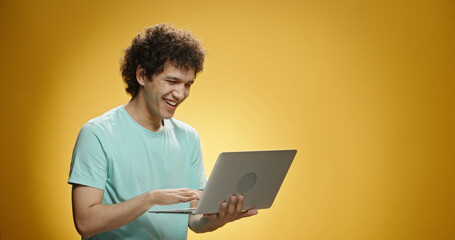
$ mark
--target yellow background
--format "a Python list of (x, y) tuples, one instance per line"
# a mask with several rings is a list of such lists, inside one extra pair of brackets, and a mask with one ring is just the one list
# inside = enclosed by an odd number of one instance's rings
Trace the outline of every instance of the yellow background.
[(455, 70), (454, 50), (455, 4), (452, 0), (358, 1), (353, 0), (337, 1), (316, 0), (306, 1), (86, 1), (0, 1), (1, 153), (0, 180), (0, 239), (79, 239), (72, 222), (70, 190), (67, 180), (73, 146), (80, 128), (86, 121), (128, 101), (119, 72), (119, 59), (135, 34), (147, 26), (165, 22), (193, 31), (208, 51), (204, 71), (199, 76), (186, 103), (181, 106), (175, 117), (195, 127), (201, 135), (206, 172), (210, 173), (217, 155), (220, 151), (295, 148), (299, 151), (272, 208), (260, 211), (258, 216), (233, 223), (215, 232), (201, 235), (189, 233), (189, 239), (347, 239), (455, 239), (455, 113)]

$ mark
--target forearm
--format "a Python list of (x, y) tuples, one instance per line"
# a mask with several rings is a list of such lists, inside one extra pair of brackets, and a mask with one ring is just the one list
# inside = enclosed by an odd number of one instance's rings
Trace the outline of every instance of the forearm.
[(152, 194), (152, 192), (148, 192), (121, 203), (106, 205), (101, 203), (93, 205), (87, 208), (87, 210), (82, 213), (75, 215), (75, 221), (77, 230), (85, 239), (99, 233), (116, 229), (125, 225), (136, 219), (149, 209), (154, 205)]
[(199, 199), (201, 194), (199, 190), (185, 189), (172, 189), (154, 190), (135, 197), (124, 202), (110, 205), (106, 205), (102, 204), (104, 191), (96, 188), (79, 185), (73, 185), (72, 197), (73, 207), (73, 214), (75, 223), (77, 230), (83, 238), (88, 238), (96, 234), (107, 231), (116, 229), (125, 225), (136, 219), (149, 209), (155, 205), (169, 205), (183, 202), (187, 202)]

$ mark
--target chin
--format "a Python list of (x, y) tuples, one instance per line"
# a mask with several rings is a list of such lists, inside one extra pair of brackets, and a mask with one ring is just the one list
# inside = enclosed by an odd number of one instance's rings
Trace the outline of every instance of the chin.
[(175, 115), (173, 114), (169, 114), (171, 115), (166, 115), (162, 116), (162, 119), (170, 119)]

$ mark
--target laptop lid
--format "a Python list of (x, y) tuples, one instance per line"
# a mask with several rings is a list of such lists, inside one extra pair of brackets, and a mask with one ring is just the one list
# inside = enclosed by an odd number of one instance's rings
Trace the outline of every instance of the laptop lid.
[(286, 175), (298, 150), (274, 150), (272, 151), (223, 152), (219, 155), (205, 188), (197, 207), (195, 210), (183, 209), (160, 211), (148, 211), (155, 213), (170, 213), (203, 214), (218, 213), (222, 201), (229, 202), (230, 195), (244, 195), (244, 201), (243, 210), (247, 210), (252, 208), (263, 209), (271, 207)]

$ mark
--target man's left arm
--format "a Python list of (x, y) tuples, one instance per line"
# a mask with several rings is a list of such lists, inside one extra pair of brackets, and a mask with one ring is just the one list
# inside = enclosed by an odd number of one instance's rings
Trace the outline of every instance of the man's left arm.
[[(251, 209), (247, 211), (242, 211), (243, 204), (244, 200), (244, 195), (237, 196), (239, 197), (233, 196), (230, 197), (229, 203), (222, 202), (220, 206), (219, 213), (211, 214), (189, 215), (189, 226), (191, 230), (197, 233), (201, 233), (213, 231), (225, 225), (226, 223), (238, 220), (245, 217), (249, 217), (257, 214), (259, 212), (255, 209)], [(194, 201), (189, 205), (194, 209), (197, 205), (198, 201)]]

